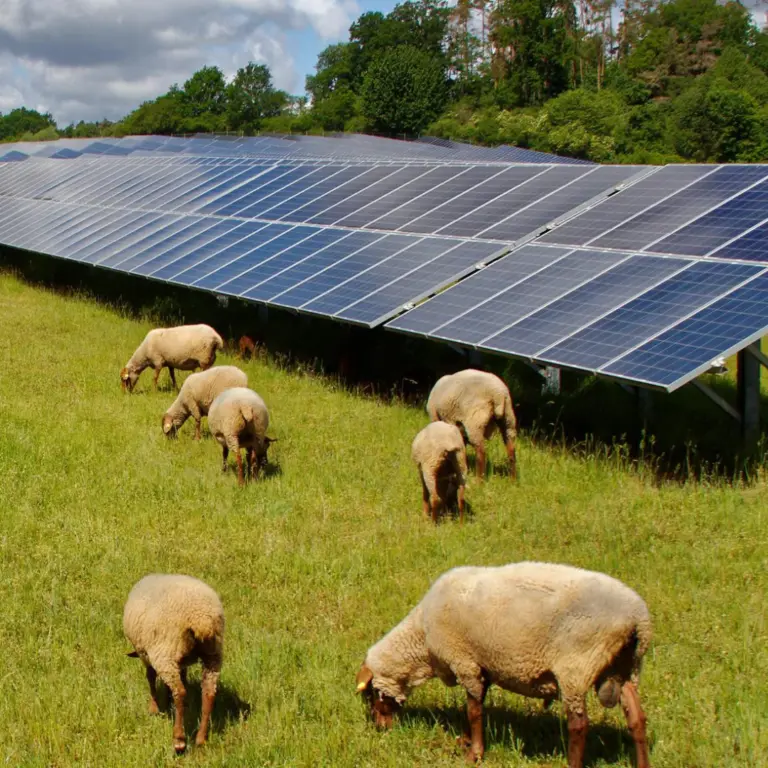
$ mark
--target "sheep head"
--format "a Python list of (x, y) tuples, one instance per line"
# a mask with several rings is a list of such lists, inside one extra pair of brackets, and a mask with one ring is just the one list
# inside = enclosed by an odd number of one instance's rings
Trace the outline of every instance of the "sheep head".
[(164, 434), (168, 437), (177, 437), (177, 430), (172, 417), (170, 414), (166, 413), (163, 417), (162, 422), (162, 429)]
[(138, 373), (125, 367), (120, 371), (121, 384), (123, 391), (132, 392), (135, 385), (138, 379)]
[(394, 716), (401, 708), (396, 699), (376, 689), (373, 684), (373, 671), (363, 663), (356, 677), (356, 692), (362, 694), (367, 701), (374, 724), (380, 729), (392, 729)]

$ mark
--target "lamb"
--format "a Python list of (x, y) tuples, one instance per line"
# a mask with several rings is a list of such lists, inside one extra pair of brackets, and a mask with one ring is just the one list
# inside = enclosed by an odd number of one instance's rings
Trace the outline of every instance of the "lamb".
[(357, 677), (357, 691), (366, 693), (373, 719), (379, 727), (391, 727), (394, 713), (399, 709), (411, 689), (436, 676), (449, 686), (460, 684), (466, 689), (469, 727), (464, 739), (470, 761), (483, 757), (482, 704), (489, 686), (494, 683), (505, 689), (529, 697), (543, 698), (547, 704), (559, 696), (564, 703), (569, 729), (568, 768), (582, 767), (588, 726), (585, 695), (593, 686), (603, 707), (613, 707), (620, 700), (635, 744), (638, 768), (649, 768), (645, 718), (637, 691), (641, 662), (651, 640), (651, 621), (645, 601), (625, 584), (604, 574), (559, 564), (524, 562), (497, 567), (458, 567), (443, 573), (405, 619), (370, 648)]
[(240, 449), (245, 447), (248, 475), (253, 478), (257, 476), (260, 468), (267, 463), (267, 453), (269, 445), (276, 440), (265, 435), (269, 425), (269, 414), (263, 399), (253, 390), (243, 387), (235, 387), (224, 391), (213, 401), (208, 414), (208, 423), (210, 431), (221, 445), (223, 453), (223, 464), (222, 471), (226, 472), (228, 455), (230, 450), (236, 453), (239, 486), (244, 484), (242, 459)]
[(432, 421), (443, 421), (454, 424), (460, 428), (465, 438), (475, 449), (477, 462), (476, 467), (477, 476), (482, 479), (485, 475), (486, 463), (485, 441), (491, 437), (494, 428), (498, 428), (504, 441), (509, 459), (511, 477), (516, 478), (516, 420), (509, 391), (504, 382), (494, 374), (473, 369), (465, 369), (454, 374), (441, 377), (434, 386), (428, 398), (427, 411)]
[(223, 349), (224, 343), (220, 335), (207, 324), (193, 325), (154, 329), (149, 332), (120, 373), (122, 387), (124, 391), (132, 392), (141, 373), (145, 368), (150, 367), (154, 370), (154, 387), (156, 391), (159, 374), (163, 367), (167, 367), (174, 387), (177, 390), (174, 369), (184, 370), (207, 369), (215, 362), (217, 350)]
[(239, 353), (241, 358), (245, 359), (247, 352), (251, 358), (256, 354), (256, 343), (251, 337), (244, 335), (239, 338)]
[(201, 440), (201, 418), (206, 416), (214, 399), (225, 390), (234, 387), (246, 387), (248, 382), (246, 373), (234, 366), (218, 366), (198, 373), (194, 373), (186, 378), (176, 399), (163, 416), (162, 423), (163, 432), (167, 436), (175, 435), (178, 430), (191, 415), (196, 421), (195, 439)]
[(464, 496), (467, 468), (465, 447), (460, 430), (454, 425), (438, 421), (429, 424), (417, 434), (412, 444), (412, 457), (418, 466), (422, 485), (424, 515), (429, 516), (431, 508), (432, 521), (437, 523), (437, 514), (441, 505), (447, 507), (451, 506), (457, 497), (461, 524), (464, 519)]
[(171, 691), (175, 709), (173, 740), (175, 751), (181, 754), (186, 748), (184, 725), (184, 704), (186, 692), (186, 667), (200, 660), (202, 664), (202, 716), (196, 739), (198, 747), (206, 742), (208, 730), (223, 658), (224, 615), (221, 600), (212, 588), (198, 579), (186, 575), (149, 574), (135, 584), (129, 595), (124, 609), (123, 626), (125, 635), (135, 650), (128, 656), (141, 658), (146, 668), (146, 676), (150, 690), (150, 714), (157, 714), (159, 710), (156, 695), (156, 680), (158, 675)]

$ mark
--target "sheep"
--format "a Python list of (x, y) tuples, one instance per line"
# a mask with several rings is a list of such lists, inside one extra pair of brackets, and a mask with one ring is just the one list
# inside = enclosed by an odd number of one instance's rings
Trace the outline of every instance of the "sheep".
[(437, 513), (441, 505), (449, 507), (457, 497), (461, 524), (464, 519), (464, 495), (467, 469), (465, 445), (460, 431), (456, 426), (443, 422), (432, 422), (417, 434), (412, 444), (412, 458), (418, 467), (423, 491), (423, 513), (429, 518), (431, 508), (432, 521), (437, 523)]
[(138, 581), (131, 590), (124, 608), (123, 625), (125, 635), (135, 650), (127, 656), (141, 658), (146, 668), (146, 676), (150, 690), (150, 714), (157, 714), (159, 710), (156, 695), (156, 680), (158, 676), (170, 688), (175, 708), (173, 743), (176, 752), (181, 754), (186, 748), (184, 725), (184, 704), (186, 693), (186, 667), (200, 660), (202, 664), (202, 714), (196, 741), (197, 746), (205, 744), (223, 658), (224, 615), (221, 600), (215, 591), (202, 581), (186, 575), (150, 574)]
[(269, 414), (263, 399), (253, 390), (243, 387), (237, 387), (226, 390), (216, 397), (211, 406), (208, 415), (208, 424), (211, 432), (222, 447), (223, 455), (223, 464), (222, 471), (226, 473), (229, 450), (235, 451), (238, 470), (238, 483), (241, 487), (244, 483), (242, 459), (240, 449), (246, 448), (247, 469), (250, 477), (255, 478), (261, 467), (266, 464), (268, 447), (275, 439), (265, 436), (269, 423)]
[(489, 439), (495, 427), (499, 429), (506, 446), (509, 459), (511, 477), (516, 478), (516, 454), (515, 450), (516, 428), (516, 419), (509, 390), (503, 381), (494, 374), (474, 369), (466, 369), (453, 374), (441, 377), (432, 389), (427, 402), (427, 411), (432, 421), (443, 421), (457, 425), (464, 435), (466, 441), (472, 445), (476, 452), (476, 473), (479, 478), (484, 479), (486, 464), (485, 440)]
[(207, 414), (214, 399), (226, 389), (234, 387), (246, 387), (248, 382), (246, 373), (234, 366), (218, 366), (191, 375), (186, 378), (175, 401), (164, 414), (162, 421), (162, 429), (166, 436), (175, 435), (178, 430), (191, 415), (196, 421), (195, 439), (201, 440), (201, 418)]
[(256, 343), (252, 338), (246, 335), (242, 335), (239, 340), (239, 353), (241, 358), (245, 359), (247, 352), (251, 358), (255, 355), (256, 349)]
[(175, 378), (174, 369), (184, 370), (207, 369), (215, 362), (217, 350), (223, 349), (224, 344), (220, 335), (207, 324), (193, 325), (154, 329), (149, 332), (120, 373), (121, 383), (124, 391), (132, 392), (141, 373), (145, 368), (150, 367), (154, 370), (154, 387), (156, 391), (159, 374), (163, 367), (167, 367), (174, 387), (178, 389)]
[(411, 689), (436, 676), (449, 686), (460, 684), (466, 689), (469, 727), (464, 739), (470, 761), (483, 757), (482, 704), (489, 686), (494, 683), (509, 691), (545, 700), (545, 706), (559, 696), (564, 703), (569, 729), (568, 768), (582, 767), (588, 724), (585, 699), (590, 686), (595, 688), (602, 706), (613, 707), (620, 700), (635, 744), (638, 768), (649, 768), (645, 721), (637, 690), (641, 661), (651, 640), (651, 621), (645, 601), (625, 584), (604, 574), (551, 563), (523, 562), (497, 567), (459, 567), (448, 571), (437, 579), (420, 603), (391, 631), (370, 648), (357, 676), (357, 691), (366, 695), (374, 722), (380, 727), (391, 727), (394, 713), (399, 709)]

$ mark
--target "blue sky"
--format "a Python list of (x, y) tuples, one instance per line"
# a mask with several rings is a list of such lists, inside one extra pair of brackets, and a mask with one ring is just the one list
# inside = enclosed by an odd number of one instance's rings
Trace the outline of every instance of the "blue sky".
[(77, 120), (118, 119), (142, 102), (164, 93), (173, 82), (181, 84), (203, 65), (217, 65), (229, 76), (250, 60), (269, 65), (277, 88), (302, 94), (305, 75), (313, 73), (318, 53), (329, 44), (347, 39), (349, 25), (364, 11), (391, 11), (396, 0), (134, 0), (119, 3), (109, 0), (2, 0), (0, 19), (0, 111), (5, 113), (19, 105), (50, 112), (61, 126)]

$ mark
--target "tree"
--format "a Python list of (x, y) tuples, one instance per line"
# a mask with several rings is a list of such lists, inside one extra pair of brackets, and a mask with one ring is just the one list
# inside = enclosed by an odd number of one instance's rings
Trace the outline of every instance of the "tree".
[(227, 120), (230, 127), (237, 130), (257, 130), (265, 118), (278, 116), (288, 104), (289, 98), (285, 92), (273, 88), (271, 74), (267, 66), (251, 63), (238, 70), (236, 76), (226, 89), (227, 103)]
[(0, 139), (9, 139), (20, 136), (26, 133), (36, 133), (51, 127), (57, 127), (53, 118), (49, 113), (42, 114), (37, 111), (22, 107), (13, 110), (4, 116), (0, 117)]
[(222, 115), (226, 108), (226, 83), (223, 73), (217, 66), (205, 66), (193, 74), (184, 84), (182, 93), (186, 116), (195, 117), (207, 114), (214, 115)]
[(441, 63), (424, 52), (410, 46), (399, 46), (373, 62), (368, 69), (361, 90), (362, 112), (375, 131), (388, 134), (417, 134), (439, 115), (446, 101), (446, 77)]

